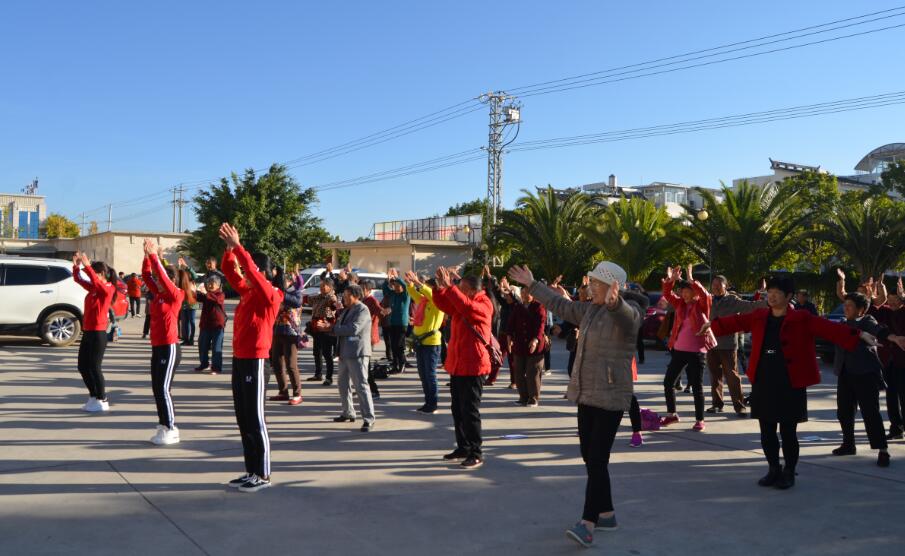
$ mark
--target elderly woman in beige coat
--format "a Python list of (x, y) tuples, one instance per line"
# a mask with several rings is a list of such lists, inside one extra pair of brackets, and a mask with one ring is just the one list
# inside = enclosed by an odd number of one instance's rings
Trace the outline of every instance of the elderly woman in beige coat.
[(615, 529), (617, 525), (612, 500), (608, 468), (610, 454), (616, 433), (625, 411), (629, 409), (633, 393), (632, 360), (635, 354), (637, 335), (643, 319), (643, 312), (637, 303), (620, 294), (620, 285), (625, 283), (627, 276), (622, 268), (611, 262), (602, 262), (588, 273), (590, 280), (590, 302), (573, 302), (535, 279), (527, 266), (510, 268), (509, 278), (525, 285), (533, 297), (556, 315), (580, 327), (575, 361), (566, 396), (578, 405), (578, 423), (581, 451), (588, 475), (582, 519), (566, 532), (571, 539), (586, 547), (593, 544), (593, 530)]

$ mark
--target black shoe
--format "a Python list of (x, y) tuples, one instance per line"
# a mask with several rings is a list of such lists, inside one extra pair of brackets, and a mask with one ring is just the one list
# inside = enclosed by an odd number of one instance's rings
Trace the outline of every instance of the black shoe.
[(677, 391), (682, 391), (683, 389), (681, 383), (677, 383), (674, 388)]
[(462, 468), (469, 469), (475, 469), (483, 465), (483, 459), (479, 456), (471, 455), (460, 464)]
[(372, 400), (379, 400), (380, 398), (380, 394), (378, 393), (372, 393)]
[(361, 426), (360, 431), (364, 433), (370, 432), (374, 427), (374, 425), (366, 422)]
[(722, 413), (723, 411), (723, 406), (713, 406), (704, 410), (708, 413), (713, 414)]
[(735, 410), (736, 416), (740, 418), (748, 418), (749, 414), (745, 407), (742, 407)]
[(787, 468), (785, 468), (780, 475), (774, 486), (779, 489), (784, 490), (791, 488), (795, 485), (795, 471)]
[(831, 451), (833, 456), (841, 456), (856, 455), (856, 447), (852, 444), (842, 444), (841, 446)]
[(312, 382), (316, 382), (321, 381), (323, 380), (322, 376), (316, 375), (311, 377), (310, 377), (305, 381)]
[(447, 461), (462, 460), (466, 459), (468, 457), (468, 453), (464, 449), (458, 448), (450, 453), (443, 456), (443, 459)]
[(322, 385), (327, 386), (329, 386), (333, 384), (333, 380), (328, 378), (323, 381)]
[(683, 391), (685, 393), (690, 393), (691, 391), (691, 387), (690, 385), (686, 385)]
[(758, 481), (758, 485), (765, 487), (769, 487), (774, 486), (781, 475), (782, 471), (781, 467), (777, 466), (775, 467), (771, 466), (767, 474)]
[(203, 365), (205, 366), (199, 366), (195, 368), (194, 369), (195, 372), (201, 372), (205, 371), (210, 367), (207, 365)]
[(333, 421), (338, 423), (343, 422), (355, 422), (355, 418), (341, 415), (332, 419), (334, 420)]
[(904, 436), (902, 431), (898, 431), (890, 430), (890, 432), (886, 435), (886, 439), (889, 440), (902, 440)]
[(886, 451), (881, 451), (878, 455), (877, 466), (885, 468), (890, 466), (890, 454)]
[(424, 414), (433, 414), (437, 413), (437, 407), (425, 406), (423, 407), (418, 409), (417, 411)]

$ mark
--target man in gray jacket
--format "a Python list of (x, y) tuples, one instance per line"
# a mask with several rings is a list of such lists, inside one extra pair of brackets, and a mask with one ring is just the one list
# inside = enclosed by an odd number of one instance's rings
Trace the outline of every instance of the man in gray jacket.
[(368, 432), (373, 429), (375, 420), (373, 401), (368, 384), (368, 374), (371, 351), (371, 317), (367, 306), (360, 301), (363, 295), (361, 287), (356, 284), (351, 284), (343, 291), (343, 300), (345, 308), (330, 331), (339, 339), (337, 352), (339, 357), (338, 384), (343, 413), (334, 419), (335, 422), (355, 422), (355, 414), (351, 389), (353, 384), (357, 394), (364, 423), (361, 428), (361, 432)]
[[(737, 360), (738, 338), (736, 334), (717, 337), (717, 346), (706, 354), (706, 360), (711, 375), (712, 397), (712, 405), (706, 413), (722, 413), (724, 404), (723, 397), (723, 383), (727, 383), (734, 408), (738, 416), (747, 417)], [(748, 313), (762, 307), (767, 307), (766, 296), (759, 301), (746, 301), (727, 291), (728, 281), (723, 275), (716, 275), (711, 284), (712, 303), (709, 320), (731, 315)], [(763, 280), (761, 290), (766, 286)]]

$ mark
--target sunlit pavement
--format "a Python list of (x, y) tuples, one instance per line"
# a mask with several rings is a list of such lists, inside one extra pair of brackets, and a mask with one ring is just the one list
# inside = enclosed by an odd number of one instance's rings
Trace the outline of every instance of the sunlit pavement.
[[(485, 390), (483, 407), (486, 465), (466, 472), (440, 459), (454, 444), (445, 375), (441, 375), (441, 412), (431, 416), (413, 412), (423, 401), (416, 370), (382, 381), (375, 431), (361, 434), (357, 425), (331, 422), (340, 411), (336, 387), (304, 382), (303, 405), (267, 402), (275, 487), (253, 494), (241, 494), (223, 485), (243, 472), (241, 448), (233, 413), (228, 373), (215, 377), (196, 374), (197, 348), (185, 348), (172, 390), (182, 443), (160, 448), (148, 443), (157, 423), (149, 377), (150, 344), (140, 338), (141, 319), (126, 320), (123, 340), (109, 346), (104, 366), (112, 412), (88, 416), (78, 409), (87, 397), (75, 366), (77, 346), (54, 350), (29, 339), (0, 338), (0, 555), (67, 554), (235, 554), (255, 556), (274, 554), (572, 554), (578, 549), (563, 533), (581, 515), (585, 474), (578, 452), (574, 407), (563, 399), (566, 355), (560, 343), (555, 347), (553, 376), (546, 377), (540, 408), (518, 408), (504, 378)], [(693, 433), (691, 395), (679, 393), (681, 423), (662, 432), (646, 433), (643, 448), (630, 449), (627, 415), (617, 438), (610, 466), (620, 530), (596, 535), (596, 551), (608, 554), (897, 554), (905, 544), (905, 442), (892, 444), (892, 468), (879, 469), (858, 421), (859, 456), (836, 459), (828, 454), (839, 442), (832, 371), (824, 366), (824, 383), (809, 390), (810, 421), (801, 427), (802, 455), (797, 486), (786, 492), (756, 486), (765, 469), (755, 422), (726, 413), (708, 419), (706, 433)], [(663, 412), (662, 373), (667, 361), (662, 351), (650, 351), (636, 388), (642, 406)], [(313, 374), (311, 351), (300, 356), (303, 379)]]

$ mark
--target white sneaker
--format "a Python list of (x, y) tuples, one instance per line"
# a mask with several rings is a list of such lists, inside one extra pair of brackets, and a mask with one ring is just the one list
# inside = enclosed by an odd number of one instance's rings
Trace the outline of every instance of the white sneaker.
[(90, 396), (87, 401), (81, 408), (82, 411), (90, 411), (89, 408), (90, 407), (96, 403), (96, 398), (92, 396)]
[(166, 445), (175, 444), (180, 442), (179, 430), (175, 427), (170, 429), (162, 425), (158, 425), (155, 435), (149, 441), (156, 445)]
[(83, 408), (85, 412), (96, 413), (106, 412), (110, 411), (109, 402), (105, 400), (99, 400), (93, 397)]

